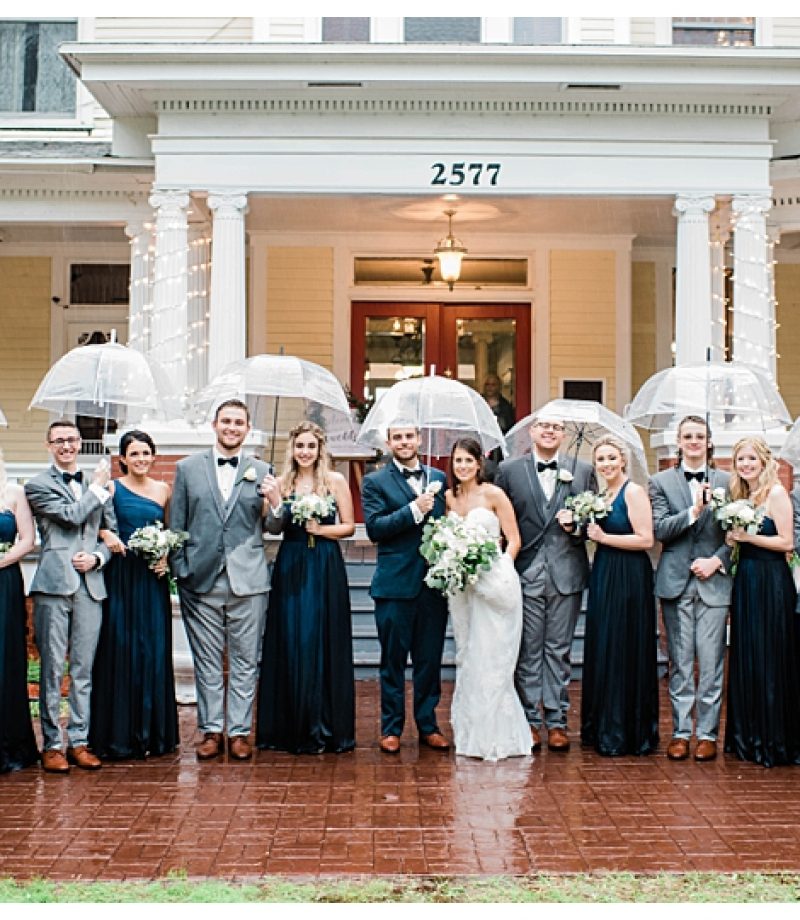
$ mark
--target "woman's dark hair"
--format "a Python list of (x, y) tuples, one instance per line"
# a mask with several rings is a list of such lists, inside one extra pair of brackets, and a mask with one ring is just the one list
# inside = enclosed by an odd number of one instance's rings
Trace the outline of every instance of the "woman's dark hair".
[(467, 453), (478, 462), (478, 467), (476, 479), (477, 485), (485, 481), (484, 470), (484, 459), (480, 443), (473, 438), (467, 437), (456, 440), (451, 451), (449, 469), (449, 482), (453, 495), (457, 495), (460, 487), (460, 483), (453, 471), (453, 459), (455, 451), (459, 449)]
[[(677, 429), (677, 437), (679, 438), (682, 427), (687, 423), (690, 423), (702, 426), (706, 429), (707, 437), (707, 449), (706, 464), (709, 468), (714, 467), (713, 455), (714, 453), (714, 446), (710, 427), (706, 419), (698, 415), (686, 415), (679, 423)], [(678, 446), (677, 453), (677, 463), (678, 467), (682, 463), (683, 455), (682, 449)]]
[(146, 444), (151, 450), (154, 457), (156, 454), (156, 446), (150, 435), (143, 431), (134, 429), (125, 433), (120, 440), (119, 451), (120, 456), (119, 467), (124, 474), (128, 474), (128, 468), (123, 459), (125, 456), (130, 445), (134, 442), (141, 442)]

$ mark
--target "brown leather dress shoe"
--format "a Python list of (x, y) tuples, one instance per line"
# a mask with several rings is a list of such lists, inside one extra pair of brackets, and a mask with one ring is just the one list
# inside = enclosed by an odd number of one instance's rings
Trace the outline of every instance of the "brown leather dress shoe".
[(196, 746), (196, 756), (198, 760), (207, 760), (218, 756), (223, 752), (222, 737), (222, 733), (206, 732), (203, 741)]
[(531, 725), (530, 728), (532, 744), (531, 751), (534, 752), (541, 750), (541, 738), (539, 730), (535, 726)]
[(379, 744), (380, 749), (385, 753), (394, 754), (398, 753), (400, 749), (400, 741), (399, 737), (392, 735), (381, 736)]
[(564, 729), (556, 727), (548, 730), (548, 749), (552, 751), (561, 752), (567, 752), (570, 748), (570, 742), (567, 733)]
[(427, 746), (437, 750), (446, 751), (450, 749), (450, 744), (442, 734), (438, 732), (434, 732), (430, 734), (420, 736), (420, 741)]
[(243, 761), (252, 758), (253, 750), (247, 736), (232, 736), (228, 738), (228, 751), (230, 758)]
[(42, 750), (41, 757), (42, 768), (46, 772), (63, 774), (69, 772), (70, 768), (68, 763), (62, 751), (58, 749)]
[(74, 748), (68, 747), (66, 753), (66, 757), (68, 762), (86, 770), (99, 770), (102, 766), (100, 759), (90, 752), (86, 746), (82, 745)]
[(694, 758), (697, 761), (710, 761), (715, 759), (717, 755), (717, 745), (716, 741), (708, 739), (704, 739), (699, 741), (695, 751)]
[(678, 761), (688, 758), (690, 751), (689, 739), (674, 737), (670, 742), (667, 748), (667, 755), (670, 760)]

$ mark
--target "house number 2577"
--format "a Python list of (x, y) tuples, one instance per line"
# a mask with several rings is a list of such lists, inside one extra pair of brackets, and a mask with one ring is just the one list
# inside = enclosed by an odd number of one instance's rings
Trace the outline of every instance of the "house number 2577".
[(434, 163), (431, 167), (433, 174), (430, 185), (445, 185), (456, 186), (467, 185), (478, 186), (482, 185), (497, 186), (501, 167), (501, 163), (461, 162), (447, 163)]

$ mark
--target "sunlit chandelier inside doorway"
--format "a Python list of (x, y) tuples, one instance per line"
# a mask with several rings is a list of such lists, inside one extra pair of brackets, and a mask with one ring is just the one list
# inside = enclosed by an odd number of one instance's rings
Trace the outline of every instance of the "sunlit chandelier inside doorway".
[(454, 285), (460, 276), (463, 256), (468, 252), (461, 241), (454, 237), (452, 231), (452, 219), (456, 212), (453, 208), (443, 211), (448, 218), (448, 235), (440, 240), (434, 250), (434, 256), (438, 259), (441, 278), (446, 282), (450, 291), (454, 290)]

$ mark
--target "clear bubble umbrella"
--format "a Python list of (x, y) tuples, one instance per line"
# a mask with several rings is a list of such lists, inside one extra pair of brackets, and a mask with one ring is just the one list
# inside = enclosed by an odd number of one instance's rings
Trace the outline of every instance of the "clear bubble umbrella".
[(429, 457), (448, 456), (455, 441), (462, 437), (472, 436), (480, 443), (484, 455), (499, 447), (505, 455), (505, 440), (493, 412), (481, 395), (469, 387), (453, 379), (431, 375), (398, 382), (379, 398), (366, 417), (358, 437), (358, 444), (385, 451), (388, 425), (396, 421), (403, 421), (413, 424), (420, 429), (422, 437), (422, 452)]
[(240, 399), (248, 405), (254, 427), (271, 432), (271, 461), (274, 457), (275, 436), (278, 430), (287, 431), (304, 418), (313, 421), (325, 430), (332, 453), (346, 454), (346, 445), (355, 445), (356, 433), (346, 395), (339, 381), (329, 370), (317, 364), (294, 356), (260, 354), (229, 364), (197, 394), (193, 402), (194, 420), (212, 420), (218, 404), (230, 398)]
[(793, 424), (787, 435), (783, 445), (778, 454), (779, 458), (783, 459), (796, 469), (800, 466), (800, 416)]
[(672, 366), (653, 375), (643, 384), (626, 410), (625, 417), (632, 424), (649, 429), (664, 430), (676, 426), (685, 415), (705, 416), (714, 431), (747, 427), (765, 430), (792, 424), (792, 419), (776, 387), (765, 372), (753, 366), (741, 363), (709, 362)]
[(1, 409), (0, 410), (0, 427), (8, 427), (8, 424), (6, 418), (3, 413)]
[(78, 346), (56, 361), (41, 382), (29, 406), (73, 417), (78, 415), (102, 418), (107, 422), (111, 418), (123, 425), (138, 423), (145, 419), (173, 420), (182, 416), (180, 402), (175, 395), (169, 376), (160, 364), (141, 352), (113, 341), (109, 343)]
[(516, 458), (532, 450), (530, 428), (537, 416), (563, 420), (566, 430), (563, 450), (573, 463), (579, 458), (591, 463), (594, 444), (605, 435), (612, 435), (624, 444), (629, 455), (631, 463), (628, 473), (631, 479), (644, 486), (649, 476), (644, 446), (640, 436), (633, 425), (595, 400), (554, 399), (521, 420), (505, 435), (510, 458)]

